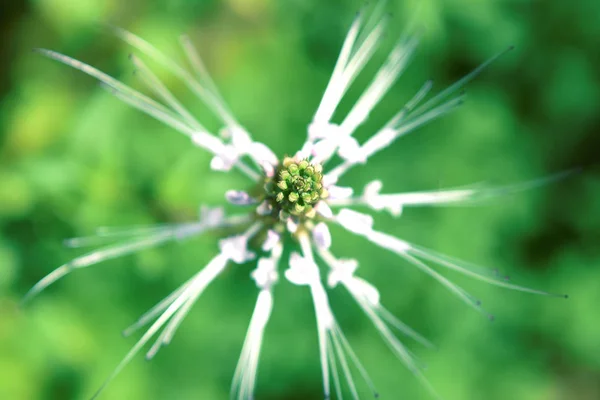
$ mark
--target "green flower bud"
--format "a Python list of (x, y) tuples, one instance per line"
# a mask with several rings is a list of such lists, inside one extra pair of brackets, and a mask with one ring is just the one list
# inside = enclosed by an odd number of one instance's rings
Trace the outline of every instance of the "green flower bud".
[(287, 168), (291, 165), (295, 163), (295, 160), (293, 158), (289, 157), (285, 157), (283, 161), (283, 165), (286, 169)]
[(291, 174), (286, 170), (282, 170), (279, 175), (282, 180), (288, 180), (291, 176)]
[(309, 165), (308, 161), (304, 160), (302, 160), (298, 165), (300, 170), (305, 170)]
[(322, 168), (319, 164), (313, 165), (307, 160), (300, 160), (290, 157), (286, 157), (278, 167), (274, 178), (267, 178), (264, 185), (266, 193), (267, 202), (271, 198), (271, 205), (282, 220), (286, 219), (291, 215), (304, 218), (314, 218), (316, 214), (313, 206), (328, 195), (322, 184)]
[(277, 183), (277, 188), (278, 186), (281, 190), (285, 190), (284, 191), (288, 189), (288, 185), (287, 185), (286, 181), (282, 180)]

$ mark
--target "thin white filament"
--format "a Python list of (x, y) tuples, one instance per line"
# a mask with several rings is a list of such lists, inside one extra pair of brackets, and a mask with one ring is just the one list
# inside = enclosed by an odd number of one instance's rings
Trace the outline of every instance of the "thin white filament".
[(130, 57), (132, 61), (140, 73), (140, 74), (151, 90), (152, 90), (168, 104), (195, 130), (207, 131), (177, 99), (174, 96), (160, 80), (146, 65), (141, 59), (132, 54)]
[(113, 32), (122, 40), (162, 65), (177, 77), (193, 92), (207, 104), (228, 126), (237, 126), (239, 125), (235, 119), (223, 103), (210, 92), (194, 79), (192, 75), (157, 49), (151, 44), (130, 32), (120, 28), (112, 27)]
[(140, 350), (180, 308), (188, 299), (191, 293), (195, 291), (199, 285), (201, 288), (209, 283), (220, 274), (227, 264), (227, 257), (221, 254), (219, 254), (203, 269), (195, 275), (191, 284), (182, 292), (180, 296), (175, 299), (158, 318), (116, 367), (111, 374), (92, 397), (92, 400), (96, 399), (106, 387), (122, 370)]

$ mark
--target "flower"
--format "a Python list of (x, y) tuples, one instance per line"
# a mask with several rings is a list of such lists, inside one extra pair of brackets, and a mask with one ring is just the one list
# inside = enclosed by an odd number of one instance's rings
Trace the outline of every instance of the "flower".
[[(273, 286), (278, 283), (284, 243), (297, 243), (301, 252), (292, 251), (283, 276), (293, 285), (306, 286), (312, 295), (317, 323), (324, 396), (329, 399), (333, 391), (342, 398), (342, 377), (354, 398), (360, 398), (350, 367), (352, 363), (376, 397), (374, 384), (338, 325), (328, 299), (326, 287), (343, 286), (375, 326), (392, 351), (436, 398), (436, 393), (423, 374), (418, 362), (396, 334), (401, 334), (431, 348), (432, 344), (393, 315), (382, 305), (380, 293), (372, 284), (357, 276), (358, 261), (338, 258), (329, 250), (333, 239), (328, 226), (335, 224), (401, 257), (436, 280), (470, 306), (484, 313), (479, 301), (428, 264), (432, 263), (497, 286), (538, 294), (548, 293), (516, 285), (488, 271), (376, 230), (372, 216), (349, 208), (357, 206), (399, 217), (405, 207), (472, 202), (523, 188), (519, 185), (496, 189), (463, 188), (396, 194), (381, 193), (383, 184), (378, 179), (368, 184), (359, 196), (351, 188), (338, 185), (347, 171), (356, 166), (366, 164), (370, 158), (402, 136), (455, 109), (463, 102), (464, 94), (460, 89), (498, 56), (493, 57), (460, 80), (427, 100), (433, 84), (427, 81), (410, 101), (364, 143), (359, 143), (353, 136), (354, 131), (367, 120), (370, 114), (406, 68), (419, 40), (407, 34), (396, 44), (370, 84), (340, 124), (332, 121), (334, 112), (356, 77), (371, 58), (381, 41), (388, 20), (375, 12), (370, 18), (366, 13), (359, 13), (351, 26), (319, 106), (307, 129), (307, 140), (295, 155), (278, 158), (265, 144), (255, 141), (228, 109), (188, 38), (182, 37), (182, 46), (193, 70), (193, 74), (165, 56), (150, 44), (129, 32), (115, 28), (116, 35), (143, 54), (166, 67), (206, 104), (225, 125), (218, 135), (212, 134), (183, 106), (136, 55), (131, 58), (145, 84), (161, 102), (156, 101), (86, 64), (50, 50), (38, 50), (43, 54), (97, 78), (107, 90), (123, 101), (186, 135), (193, 144), (212, 154), (211, 169), (218, 171), (239, 170), (248, 177), (249, 187), (225, 192), (225, 200), (241, 209), (240, 213), (227, 216), (221, 207), (202, 207), (197, 221), (166, 226), (109, 231), (102, 234), (125, 240), (121, 243), (96, 250), (60, 266), (37, 283), (26, 295), (27, 300), (72, 271), (173, 240), (180, 240), (223, 228), (235, 229), (238, 233), (220, 240), (217, 254), (207, 265), (125, 330), (128, 335), (145, 326), (150, 326), (97, 392), (94, 398), (149, 341), (157, 336), (145, 356), (152, 359), (161, 346), (170, 342), (181, 323), (203, 292), (228, 266), (256, 260), (256, 267), (250, 274), (258, 289), (256, 304), (232, 383), (232, 396), (242, 400), (253, 398), (262, 341), (274, 306)], [(72, 247), (87, 243), (89, 238), (75, 238), (68, 242)], [(319, 261), (329, 269), (325, 285)], [(330, 166), (335, 155), (342, 161), (335, 168)]]

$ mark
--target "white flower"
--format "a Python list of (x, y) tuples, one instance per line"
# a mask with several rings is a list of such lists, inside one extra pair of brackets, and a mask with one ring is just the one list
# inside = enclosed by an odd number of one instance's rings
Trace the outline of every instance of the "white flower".
[[(273, 308), (273, 286), (278, 283), (280, 261), (284, 244), (296, 240), (303, 254), (292, 252), (284, 277), (292, 284), (307, 287), (312, 294), (318, 330), (317, 334), (325, 398), (331, 395), (331, 377), (338, 399), (342, 394), (342, 374), (354, 398), (360, 397), (348, 364), (353, 364), (374, 394), (378, 393), (335, 319), (322, 278), (326, 276), (330, 288), (340, 285), (346, 288), (399, 359), (435, 394), (408, 348), (395, 335), (391, 328), (427, 346), (431, 344), (381, 306), (379, 290), (356, 275), (357, 261), (337, 259), (330, 251), (333, 239), (328, 225), (335, 224), (403, 258), (436, 280), (472, 307), (481, 311), (480, 301), (430, 266), (428, 262), (501, 287), (539, 294), (547, 293), (515, 285), (486, 270), (418, 246), (375, 229), (372, 215), (348, 209), (355, 206), (379, 211), (386, 210), (397, 218), (407, 206), (442, 205), (476, 201), (522, 188), (518, 186), (496, 189), (463, 188), (409, 193), (381, 194), (382, 182), (375, 180), (367, 185), (358, 197), (353, 188), (336, 185), (350, 168), (361, 164), (402, 136), (435, 119), (454, 110), (462, 102), (463, 94), (456, 92), (497, 57), (491, 59), (448, 88), (424, 101), (432, 86), (429, 81), (383, 126), (361, 145), (353, 136), (354, 131), (367, 120), (370, 114), (405, 69), (417, 45), (417, 40), (408, 34), (395, 46), (368, 86), (341, 122), (333, 122), (332, 117), (342, 99), (381, 43), (388, 18), (379, 18), (377, 11), (371, 16), (359, 14), (351, 26), (319, 106), (307, 128), (307, 140), (295, 156), (279, 159), (265, 144), (255, 141), (230, 112), (188, 39), (182, 38), (182, 46), (194, 73), (188, 71), (137, 36), (119, 29), (114, 32), (139, 52), (165, 67), (203, 101), (224, 124), (219, 135), (212, 134), (179, 102), (139, 58), (131, 57), (143, 81), (159, 102), (133, 89), (88, 65), (49, 50), (38, 50), (43, 54), (97, 78), (115, 96), (189, 137), (194, 144), (212, 154), (211, 168), (218, 171), (239, 170), (249, 178), (249, 187), (227, 191), (225, 195), (228, 202), (242, 209), (238, 214), (226, 216), (222, 208), (202, 207), (198, 221), (157, 227), (105, 230), (97, 233), (102, 237), (122, 240), (119, 244), (108, 246), (81, 256), (61, 266), (39, 281), (27, 294), (28, 299), (71, 271), (173, 240), (181, 240), (207, 232), (227, 228), (237, 233), (219, 240), (219, 253), (205, 267), (144, 315), (125, 332), (129, 334), (143, 326), (153, 323), (96, 394), (100, 392), (150, 339), (163, 329), (147, 353), (148, 358), (153, 357), (162, 345), (169, 342), (182, 321), (204, 290), (231, 262), (241, 264), (259, 258), (251, 275), (258, 289), (258, 297), (232, 383), (232, 396), (241, 399), (253, 399), (262, 339)], [(69, 239), (68, 244), (76, 247), (90, 244), (95, 237)], [(319, 269), (314, 251), (329, 269), (328, 273)], [(343, 161), (331, 168), (331, 159), (337, 155)]]

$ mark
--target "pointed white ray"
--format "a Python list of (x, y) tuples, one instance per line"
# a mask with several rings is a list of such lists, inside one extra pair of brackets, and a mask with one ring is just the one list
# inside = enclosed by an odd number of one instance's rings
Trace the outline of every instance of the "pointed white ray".
[(431, 348), (436, 348), (432, 343), (396, 317), (391, 313), (381, 304), (378, 290), (368, 282), (354, 275), (358, 265), (356, 260), (336, 259), (328, 249), (319, 249), (318, 252), (320, 256), (330, 268), (328, 283), (329, 287), (335, 287), (341, 283), (349, 292), (361, 307), (368, 307), (381, 319), (397, 329), (406, 336), (411, 338), (426, 347)]
[(123, 331), (123, 336), (127, 337), (149, 323), (157, 318), (175, 300), (188, 288), (194, 277), (192, 277), (178, 288), (146, 312), (134, 323), (125, 329)]
[[(182, 133), (187, 136), (192, 138), (197, 132), (190, 127), (169, 110), (160, 108), (140, 97), (117, 89), (102, 82), (100, 86), (125, 103), (143, 112)], [(201, 147), (209, 151), (214, 154), (213, 149), (195, 141)], [(204, 132), (201, 133), (212, 137), (211, 135)]]
[[(237, 121), (219, 94), (212, 80), (207, 73), (189, 40), (183, 39), (183, 47), (192, 65), (197, 71), (204, 82), (200, 82), (189, 72), (146, 41), (130, 32), (120, 28), (112, 27), (114, 34), (128, 44), (152, 59), (162, 65), (181, 81), (209, 107), (225, 124), (232, 137), (234, 146), (239, 156), (248, 154), (258, 166), (263, 161), (276, 162), (277, 158), (267, 146), (259, 142), (252, 141), (249, 134)], [(245, 137), (244, 144), (236, 143), (236, 138)], [(237, 159), (238, 163), (244, 164)], [(248, 169), (247, 165), (244, 169)]]
[(394, 216), (400, 216), (405, 206), (454, 205), (475, 205), (502, 196), (510, 195), (542, 186), (564, 178), (575, 171), (566, 171), (558, 174), (529, 181), (495, 187), (486, 187), (481, 184), (473, 184), (460, 187), (428, 191), (412, 192), (392, 194), (381, 194), (382, 183), (378, 180), (372, 181), (366, 185), (361, 196), (337, 198), (331, 196), (327, 199), (328, 205), (337, 207), (341, 206), (366, 205), (377, 211), (386, 210)]
[(186, 123), (195, 130), (200, 131), (208, 131), (197, 120), (174, 96), (160, 80), (141, 59), (132, 54), (131, 53), (130, 57), (139, 74), (147, 85), (154, 93), (165, 101), (173, 110), (177, 112)]
[(328, 125), (341, 100), (354, 80), (371, 58), (380, 42), (388, 20), (380, 15), (381, 8), (373, 12), (371, 20), (364, 25), (364, 13), (359, 13), (352, 24), (346, 37), (331, 77), (309, 129), (308, 143), (312, 142), (318, 132)]
[[(89, 65), (69, 57), (53, 51), (44, 49), (37, 49), (36, 51), (50, 58), (76, 69), (97, 79), (101, 82), (101, 86), (121, 100), (133, 107), (174, 128), (176, 130), (188, 136), (194, 135), (194, 130), (176, 115), (162, 105), (95, 68)], [(212, 149), (202, 146), (207, 150), (212, 151)]]
[[(233, 166), (237, 167), (240, 171), (253, 180), (258, 182), (260, 175), (240, 160), (237, 153), (230, 145), (226, 145), (218, 138), (204, 131), (196, 131), (180, 120), (168, 110), (165, 112), (155, 108), (134, 96), (117, 90), (101, 83), (101, 86), (106, 89), (117, 98), (135, 108), (170, 126), (189, 137), (190, 137), (193, 143), (215, 155), (211, 164), (212, 170), (223, 170), (227, 171)], [(214, 165), (216, 160), (222, 165), (227, 164), (227, 167), (219, 168)]]
[(402, 342), (394, 335), (385, 322), (396, 327), (403, 333), (429, 347), (434, 347), (431, 343), (413, 330), (398, 320), (380, 305), (378, 291), (366, 281), (353, 276), (357, 264), (336, 259), (326, 250), (321, 250), (320, 254), (331, 268), (330, 279), (330, 286), (334, 286), (340, 283), (345, 287), (372, 322), (386, 343), (403, 364), (419, 379), (424, 386), (435, 398), (440, 398), (423, 374), (415, 358)]
[(241, 206), (252, 205), (257, 204), (257, 200), (251, 197), (247, 192), (236, 190), (228, 190), (225, 195), (226, 200), (231, 204)]
[(552, 293), (526, 287), (508, 282), (508, 277), (499, 275), (497, 270), (489, 269), (465, 262), (461, 260), (441, 254), (429, 249), (423, 247), (410, 244), (412, 253), (417, 256), (435, 263), (439, 265), (458, 272), (462, 274), (487, 283), (504, 288), (527, 293), (563, 298), (569, 297), (564, 294)]
[(444, 101), (446, 99), (475, 77), (484, 69), (513, 47), (506, 50), (492, 57), (471, 72), (430, 99), (416, 109), (412, 110), (422, 98), (430, 90), (431, 82), (427, 83), (407, 105), (382, 129), (367, 141), (362, 147), (363, 155), (355, 160), (348, 160), (338, 166), (328, 174), (331, 181), (337, 181), (339, 177), (359, 161), (364, 162), (375, 153), (388, 146), (399, 137), (414, 130), (423, 125), (452, 111), (463, 102), (464, 93), (460, 93), (454, 98)]
[(210, 91), (203, 86), (187, 71), (178, 64), (158, 50), (151, 44), (134, 34), (118, 27), (111, 27), (115, 35), (128, 44), (157, 62), (162, 65), (178, 78), (209, 107), (229, 126), (239, 126), (232, 114), (222, 102)]
[(167, 306), (165, 310), (145, 333), (142, 337), (127, 354), (92, 397), (92, 400), (96, 399), (108, 385), (122, 370), (151, 338), (173, 317), (189, 299), (191, 296), (199, 290), (201, 291), (223, 271), (227, 264), (228, 258), (222, 254), (219, 254), (204, 268), (194, 276), (188, 286)]
[(348, 32), (343, 44), (331, 77), (326, 88), (319, 106), (313, 119), (313, 123), (321, 123), (330, 119), (329, 113), (326, 109), (329, 105), (329, 99), (336, 86), (338, 85), (344, 70), (349, 60), (364, 17), (362, 14), (358, 14), (351, 26)]
[[(129, 238), (181, 228), (181, 224), (159, 224), (150, 226), (146, 225), (123, 227), (101, 227), (96, 229), (96, 234), (87, 236), (76, 237), (65, 239), (63, 243), (65, 247), (74, 248), (79, 248), (104, 244), (125, 238)], [(191, 223), (192, 225), (197, 223)]]
[(325, 289), (321, 281), (319, 270), (315, 262), (309, 238), (306, 233), (300, 233), (298, 237), (302, 250), (303, 256), (293, 252), (290, 258), (289, 269), (284, 272), (287, 280), (296, 285), (306, 285), (310, 288), (316, 315), (320, 358), (323, 380), (324, 395), (327, 400), (331, 396), (330, 373), (333, 377), (336, 393), (341, 394), (338, 371), (336, 363), (340, 363), (341, 369), (353, 398), (358, 399), (358, 393), (346, 356), (349, 355), (350, 359), (361, 374), (376, 398), (378, 393), (374, 390), (372, 382), (362, 365), (352, 350), (334, 318)]
[(75, 270), (85, 268), (101, 262), (136, 252), (172, 240), (179, 240), (200, 234), (209, 229), (238, 225), (248, 221), (247, 216), (241, 217), (237, 216), (217, 221), (213, 221), (209, 223), (202, 221), (195, 223), (187, 223), (178, 225), (163, 231), (163, 230), (152, 233), (145, 237), (131, 239), (119, 244), (110, 245), (83, 255), (57, 268), (38, 282), (27, 292), (22, 301), (25, 303), (38, 294), (50, 285), (71, 272)]
[(401, 342), (397, 338), (377, 314), (363, 303), (359, 302), (359, 304), (363, 310), (371, 320), (386, 343), (394, 353), (420, 381), (421, 383), (435, 399), (441, 399), (422, 372), (411, 354)]
[(474, 200), (476, 198), (485, 196), (485, 190), (469, 189), (445, 189), (433, 191), (412, 192), (392, 194), (379, 194), (382, 187), (381, 181), (375, 180), (366, 185), (362, 195), (358, 197), (328, 200), (329, 205), (338, 207), (341, 206), (366, 205), (377, 211), (385, 210), (396, 217), (400, 216), (405, 206), (446, 205), (456, 203), (463, 203)]
[(493, 56), (481, 64), (472, 71), (453, 84), (449, 86), (430, 99), (414, 111), (414, 115), (419, 115), (430, 109), (441, 101), (454, 93), (481, 73), (485, 68), (510, 51), (514, 49), (513, 45)]
[(211, 93), (224, 105), (226, 104), (213, 80), (201, 59), (195, 47), (192, 43), (190, 38), (186, 35), (182, 35), (180, 38), (180, 42), (191, 65), (198, 78)]
[(251, 274), (257, 285), (260, 290), (238, 363), (233, 378), (231, 390), (231, 399), (236, 397), (240, 400), (253, 399), (254, 391), (258, 369), (258, 363), (263, 339), (264, 331), (269, 320), (273, 306), (272, 286), (278, 281), (277, 267), (283, 248), (282, 244), (278, 243), (273, 249), (269, 258), (261, 258), (256, 269)]
[(419, 258), (432, 261), (439, 265), (471, 277), (500, 287), (535, 294), (559, 297), (566, 297), (565, 295), (555, 294), (528, 288), (513, 284), (497, 277), (491, 277), (487, 274), (479, 272), (470, 265), (446, 256), (441, 256), (437, 253), (428, 250), (392, 236), (372, 229), (373, 221), (371, 217), (348, 209), (342, 209), (337, 217), (337, 222), (351, 232), (363, 236), (373, 243), (397, 254), (421, 270), (435, 279), (467, 304), (485, 315), (490, 319), (494, 317), (484, 311), (479, 300), (423, 262)]
[(139, 101), (147, 104), (148, 106), (164, 113), (171, 113), (167, 108), (121, 82), (97, 69), (87, 64), (67, 56), (51, 50), (38, 48), (35, 51), (47, 57), (71, 67), (95, 78), (109, 87), (117, 91), (125, 94), (137, 99)]
[(413, 38), (403, 41), (394, 47), (387, 60), (377, 73), (371, 83), (361, 96), (343, 121), (340, 127), (342, 134), (352, 134), (358, 126), (365, 122), (371, 112), (374, 108), (397, 80), (408, 64), (409, 61), (416, 48), (418, 41)]
[[(197, 123), (191, 126), (178, 115), (155, 101), (104, 73), (99, 70), (77, 60), (53, 51), (44, 49), (36, 49), (36, 51), (50, 58), (79, 70), (99, 80), (102, 87), (121, 100), (133, 107), (168, 125), (187, 136), (191, 137), (196, 144), (214, 154), (220, 156), (221, 152), (216, 152), (214, 143), (220, 144), (216, 148), (221, 148), (224, 146), (219, 139), (202, 130), (198, 131), (194, 126), (202, 126)], [(232, 164), (238, 168), (249, 177), (256, 181), (261, 177), (258, 174), (247, 166), (240, 160), (236, 159)], [(144, 76), (148, 79), (151, 79), (149, 74), (149, 68)], [(156, 86), (156, 82), (154, 82), (154, 91), (162, 90)], [(162, 97), (169, 96), (163, 90)]]
[[(444, 115), (453, 111), (463, 103), (464, 99), (464, 95), (461, 95), (448, 101), (423, 114), (400, 123), (398, 127), (393, 127), (388, 124), (365, 142), (361, 147), (362, 157), (356, 159), (361, 159), (365, 162), (376, 153), (392, 144), (398, 138), (413, 131), (422, 126)], [(327, 174), (327, 179), (333, 181), (337, 181), (342, 174), (358, 163), (357, 161), (346, 161), (339, 165)]]
[(255, 253), (254, 253), (248, 249), (248, 242), (263, 226), (262, 222), (254, 222), (244, 233), (228, 237), (220, 240), (219, 245), (221, 252), (225, 254), (233, 261), (239, 265), (255, 258)]

